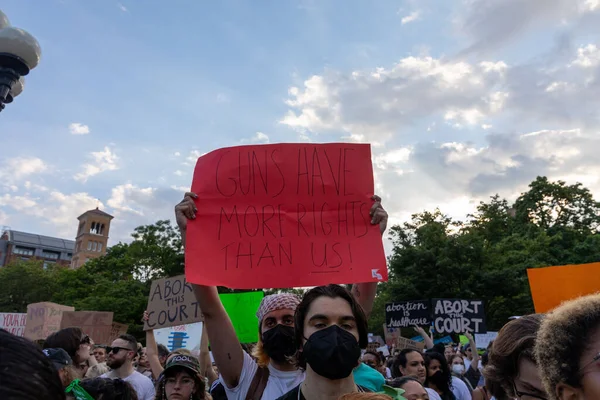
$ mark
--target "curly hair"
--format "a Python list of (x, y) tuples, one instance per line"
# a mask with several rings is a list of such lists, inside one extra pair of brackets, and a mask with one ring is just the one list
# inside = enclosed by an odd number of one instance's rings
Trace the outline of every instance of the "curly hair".
[(0, 398), (4, 400), (31, 400), (43, 398), (49, 400), (65, 400), (64, 389), (56, 369), (48, 357), (33, 343), (24, 338), (15, 336), (0, 328)]
[(128, 400), (138, 400), (137, 392), (135, 390), (132, 385), (127, 382), (120, 379), (96, 378), (92, 379), (85, 379), (78, 384), (95, 399)]
[[(544, 386), (551, 400), (558, 399), (556, 388), (559, 383), (565, 383), (575, 388), (581, 387), (581, 358), (588, 349), (593, 337), (600, 329), (600, 294), (594, 294), (566, 302), (547, 315), (540, 327), (535, 346), (535, 354), (541, 373)], [(595, 352), (600, 349), (591, 349)]]
[(512, 383), (519, 373), (519, 360), (525, 359), (530, 361), (537, 365), (534, 349), (537, 334), (544, 317), (540, 314), (533, 314), (519, 318), (508, 323), (499, 331), (498, 335), (489, 351), (489, 361), (483, 372), (486, 381), (486, 385), (495, 398), (516, 397)]

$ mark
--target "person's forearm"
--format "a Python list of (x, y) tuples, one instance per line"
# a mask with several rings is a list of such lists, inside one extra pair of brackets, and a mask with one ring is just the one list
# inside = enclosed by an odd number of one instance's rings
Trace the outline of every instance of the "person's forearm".
[(368, 319), (372, 311), (373, 305), (377, 290), (377, 282), (368, 282), (366, 283), (361, 283), (353, 285), (351, 290), (352, 294), (356, 300), (361, 306), (367, 318)]
[(159, 354), (158, 353), (158, 349), (153, 330), (147, 330), (146, 333), (146, 355), (151, 368), (152, 373), (154, 378), (157, 379), (163, 371), (164, 369), (160, 362)]

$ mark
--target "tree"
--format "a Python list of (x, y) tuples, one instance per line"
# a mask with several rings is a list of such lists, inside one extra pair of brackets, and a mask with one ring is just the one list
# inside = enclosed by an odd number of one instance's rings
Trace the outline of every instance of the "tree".
[(55, 268), (50, 268), (47, 270), (43, 269), (41, 261), (17, 261), (9, 267), (0, 268), (0, 280), (1, 284), (0, 295), (0, 312), (12, 312), (23, 313), (27, 311), (27, 305), (33, 303), (48, 301), (56, 290), (57, 286), (55, 280)]
[(530, 268), (594, 262), (600, 261), (600, 203), (594, 200), (590, 192), (580, 184), (568, 185), (561, 181), (550, 183), (546, 177), (539, 177), (530, 184), (530, 190), (522, 194), (512, 206), (496, 194), (487, 202), (481, 202), (473, 214), (467, 216), (466, 222), (452, 220), (438, 210), (413, 215), (411, 221), (392, 227), (390, 231), (394, 246), (389, 262), (389, 282), (379, 285), (374, 311), (370, 320), (371, 332), (381, 333), (384, 320), (384, 304), (391, 301), (426, 299), (441, 297), (478, 298), (484, 300), (488, 329), (492, 330), (500, 328), (510, 316), (534, 312), (526, 271)]

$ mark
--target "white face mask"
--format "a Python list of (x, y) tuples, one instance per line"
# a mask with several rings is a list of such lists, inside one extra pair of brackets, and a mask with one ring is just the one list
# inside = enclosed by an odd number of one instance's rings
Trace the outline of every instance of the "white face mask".
[(465, 371), (465, 366), (461, 364), (453, 364), (452, 367), (452, 371), (457, 374), (462, 375)]

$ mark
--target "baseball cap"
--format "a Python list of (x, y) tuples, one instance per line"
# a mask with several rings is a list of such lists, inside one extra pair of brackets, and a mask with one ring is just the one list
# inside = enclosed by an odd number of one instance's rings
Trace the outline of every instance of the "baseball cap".
[(166, 365), (164, 372), (166, 372), (170, 369), (177, 367), (182, 367), (191, 370), (194, 374), (198, 374), (200, 371), (200, 364), (197, 358), (193, 356), (185, 355), (181, 355), (177, 354), (170, 359)]
[(71, 358), (65, 350), (61, 348), (49, 348), (43, 350), (44, 354), (52, 361), (56, 369), (59, 370), (73, 363)]

